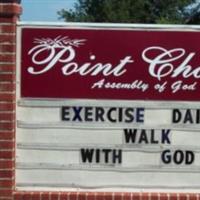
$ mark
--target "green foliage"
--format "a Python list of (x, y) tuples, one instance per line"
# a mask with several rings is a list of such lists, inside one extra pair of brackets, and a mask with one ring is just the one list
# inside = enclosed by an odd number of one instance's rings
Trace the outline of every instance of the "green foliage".
[(190, 17), (192, 14), (188, 8), (188, 6), (195, 2), (195, 0), (79, 0), (75, 5), (75, 10), (67, 10), (63, 9), (58, 12), (60, 18), (66, 21), (79, 22), (101, 22), (124, 23), (155, 23), (182, 24), (186, 22), (186, 17)]

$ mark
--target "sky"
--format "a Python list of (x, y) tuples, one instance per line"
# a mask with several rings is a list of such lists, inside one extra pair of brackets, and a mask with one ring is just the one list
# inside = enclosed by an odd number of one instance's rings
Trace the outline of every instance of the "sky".
[[(78, 1), (76, 0), (21, 0), (22, 2), (23, 12), (21, 18), (22, 21), (42, 21), (57, 22), (61, 22), (64, 20), (59, 20), (58, 17), (57, 11), (61, 10), (63, 8), (68, 9), (73, 8), (74, 3)], [(197, 0), (198, 4), (200, 1), (200, 0)]]
[(76, 1), (77, 0), (22, 0), (21, 5), (22, 3), (23, 11), (21, 18), (21, 21), (42, 21), (57, 22), (61, 22), (63, 21), (58, 19), (57, 11), (61, 10), (63, 8), (68, 9), (73, 8), (73, 6)]

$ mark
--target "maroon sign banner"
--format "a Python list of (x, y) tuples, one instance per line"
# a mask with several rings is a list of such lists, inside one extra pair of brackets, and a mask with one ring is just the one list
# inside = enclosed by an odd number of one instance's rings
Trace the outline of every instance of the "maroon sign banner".
[(200, 32), (191, 30), (159, 29), (103, 28), (79, 28), (67, 27), (63, 28), (33, 27), (22, 27), (21, 44), (21, 97), (28, 98), (67, 98), (90, 99), (111, 99), (134, 100), (169, 100), (200, 101)]

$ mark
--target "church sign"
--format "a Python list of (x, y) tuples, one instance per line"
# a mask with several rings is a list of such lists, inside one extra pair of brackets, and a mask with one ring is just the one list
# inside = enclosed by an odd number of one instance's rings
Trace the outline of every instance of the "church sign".
[(21, 25), (18, 29), (18, 43), (19, 55), (17, 77), (17, 138), (16, 185), (18, 189), (38, 189), (42, 190), (57, 189), (68, 190), (87, 189), (102, 189), (106, 191), (121, 189), (199, 189), (200, 169), (200, 149), (199, 145), (200, 137), (199, 131), (200, 127), (200, 32), (191, 28), (186, 30), (182, 27), (164, 26), (131, 26), (87, 24), (66, 24), (62, 26)]

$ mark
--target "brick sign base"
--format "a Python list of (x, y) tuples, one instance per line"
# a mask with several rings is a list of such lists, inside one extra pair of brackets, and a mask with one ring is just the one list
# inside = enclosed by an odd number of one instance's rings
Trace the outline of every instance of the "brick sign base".
[(184, 189), (182, 192), (178, 193), (138, 192), (98, 192), (59, 192), (51, 191), (47, 192), (33, 191), (17, 191), (15, 188), (15, 125), (16, 121), (15, 116), (15, 107), (16, 99), (15, 95), (16, 71), (16, 23), (21, 12), (21, 7), (18, 0), (8, 0), (10, 1), (0, 0), (0, 200), (71, 200), (155, 200), (199, 200), (200, 196), (198, 193), (184, 193)]

